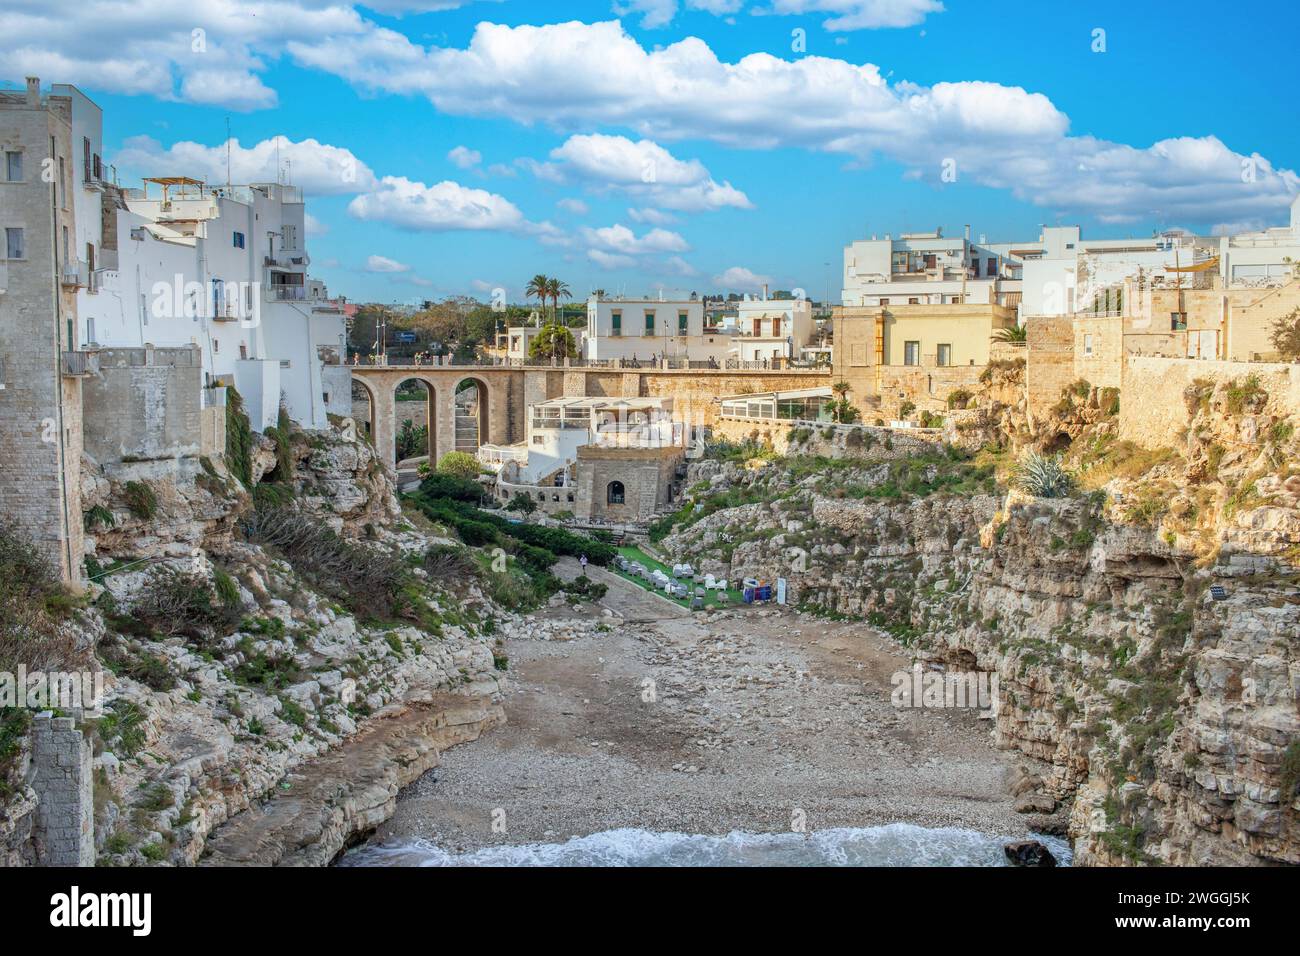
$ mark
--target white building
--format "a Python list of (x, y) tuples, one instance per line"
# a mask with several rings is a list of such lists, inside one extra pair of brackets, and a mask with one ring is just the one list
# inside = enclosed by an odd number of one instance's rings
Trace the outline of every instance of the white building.
[(799, 359), (813, 337), (815, 327), (811, 302), (805, 299), (746, 299), (739, 302), (736, 321), (737, 335), (733, 342), (732, 357), (745, 362)]
[(703, 302), (697, 298), (671, 301), (648, 299), (608, 298), (593, 296), (589, 299), (584, 358), (591, 360), (633, 360), (645, 362), (663, 358), (696, 362), (724, 362), (731, 350), (731, 336), (719, 330), (708, 330), (705, 326)]
[(549, 485), (564, 486), (570, 483), (579, 448), (590, 445), (612, 448), (648, 448), (685, 447), (686, 425), (673, 419), (673, 400), (669, 398), (619, 397), (565, 397), (537, 403), (529, 407), (527, 437), (525, 443), (507, 446), (484, 445), (479, 448), (479, 460), (487, 467), (498, 471), (503, 482), (512, 485)]
[(328, 414), (350, 415), (350, 371), (341, 363), (346, 351), (344, 315), (320, 282), (309, 278), (305, 238), (305, 208), (300, 188), (286, 185), (210, 186), (185, 177), (149, 178), (142, 189), (122, 189), (104, 181), (101, 159), (102, 112), (73, 86), (54, 86), (56, 94), (71, 97), (74, 153), (80, 148), (81, 158), (73, 163), (74, 236), (61, 236), (70, 264), (88, 276), (77, 294), (79, 344), (86, 348), (200, 346), (207, 386), (234, 385), (243, 397), (253, 427), (260, 431), (275, 422), (282, 402), (293, 419), (309, 430), (328, 427)]
[(1193, 283), (1191, 268), (1214, 269), (1228, 287), (1277, 284), (1292, 274), (1291, 262), (1300, 261), (1300, 201), (1295, 200), (1289, 226), (1222, 237), (1199, 237), (1176, 230), (1148, 238), (1085, 239), (1079, 226), (1044, 227), (1035, 241), (1000, 243), (943, 238), (942, 231), (852, 242), (845, 248), (843, 302), (845, 306), (879, 306), (917, 304), (995, 304), (1018, 308), (1020, 315), (1070, 315), (1080, 312), (1114, 311), (1121, 307), (1116, 299), (1126, 279), (1137, 279), (1144, 288), (1172, 282)]
[(920, 304), (994, 304), (1014, 307), (1020, 300), (1021, 259), (1016, 244), (996, 244), (962, 238), (946, 238), (939, 229), (933, 232), (905, 234), (900, 237), (854, 241), (845, 247), (842, 305), (851, 307)]

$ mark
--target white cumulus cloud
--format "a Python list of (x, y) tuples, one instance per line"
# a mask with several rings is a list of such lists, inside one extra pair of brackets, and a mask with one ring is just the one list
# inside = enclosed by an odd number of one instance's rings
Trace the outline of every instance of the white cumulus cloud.
[(554, 232), (554, 226), (529, 222), (518, 207), (504, 197), (485, 190), (472, 188), (450, 181), (444, 181), (431, 186), (402, 177), (384, 176), (375, 189), (353, 198), (347, 211), (356, 218), (369, 221), (379, 221), (414, 231), (505, 231), (546, 236)]
[(367, 272), (378, 273), (397, 274), (410, 272), (411, 266), (381, 255), (370, 255), (367, 260), (365, 268)]
[(771, 276), (758, 274), (747, 268), (736, 266), (730, 268), (718, 275), (713, 276), (712, 280), (715, 286), (729, 290), (752, 291), (760, 290), (765, 284), (770, 285), (774, 282)]
[(754, 206), (747, 196), (728, 182), (718, 184), (699, 160), (682, 161), (659, 144), (647, 139), (635, 141), (623, 136), (599, 134), (573, 135), (550, 153), (551, 163), (532, 165), (533, 173), (552, 182), (581, 181), (595, 192), (617, 191), (653, 205), (688, 212), (711, 211), (727, 207), (750, 209)]
[(127, 138), (112, 162), (119, 168), (142, 176), (185, 175), (212, 183), (226, 183), (228, 156), (231, 182), (239, 184), (286, 181), (299, 186), (310, 195), (348, 194), (372, 188), (376, 181), (374, 173), (348, 149), (308, 139), (296, 142), (282, 136), (264, 140), (246, 149), (235, 137), (227, 143), (209, 146), (189, 141), (178, 142), (166, 147), (147, 135)]

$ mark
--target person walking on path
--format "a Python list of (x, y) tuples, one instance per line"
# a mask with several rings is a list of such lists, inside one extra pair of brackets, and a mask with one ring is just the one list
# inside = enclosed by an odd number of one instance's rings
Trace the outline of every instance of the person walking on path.
[(588, 562), (587, 556), (583, 553), (580, 558), (581, 572), (584, 577), (586, 577), (586, 569)]

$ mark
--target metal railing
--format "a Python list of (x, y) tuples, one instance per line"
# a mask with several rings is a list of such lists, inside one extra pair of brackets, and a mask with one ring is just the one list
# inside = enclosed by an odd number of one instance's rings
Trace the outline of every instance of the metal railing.
[(100, 357), (98, 352), (76, 351), (64, 351), (62, 355), (62, 373), (67, 376), (82, 376), (100, 373)]
[(62, 271), (61, 282), (65, 287), (78, 288), (85, 288), (89, 281), (89, 270), (87, 261), (78, 259), (64, 262)]

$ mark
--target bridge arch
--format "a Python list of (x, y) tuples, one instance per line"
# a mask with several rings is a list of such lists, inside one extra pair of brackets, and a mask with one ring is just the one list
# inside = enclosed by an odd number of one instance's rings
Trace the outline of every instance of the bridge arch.
[(370, 385), (354, 376), (351, 381), (351, 415), (357, 429), (358, 437), (367, 437), (374, 443), (377, 416), (378, 412), (375, 391)]
[(485, 380), (477, 376), (469, 376), (458, 381), (454, 389), (453, 406), (454, 450), (476, 455), (481, 446), (492, 442), (490, 410), (493, 396)]
[[(420, 460), (429, 460), (431, 467), (436, 465), (438, 446), (437, 391), (432, 382), (420, 376), (412, 376), (399, 381), (393, 388), (393, 404), (394, 412), (393, 459), (400, 470), (415, 471)], [(409, 467), (402, 469), (403, 462), (409, 463)]]

